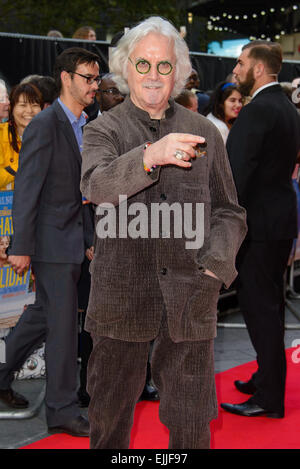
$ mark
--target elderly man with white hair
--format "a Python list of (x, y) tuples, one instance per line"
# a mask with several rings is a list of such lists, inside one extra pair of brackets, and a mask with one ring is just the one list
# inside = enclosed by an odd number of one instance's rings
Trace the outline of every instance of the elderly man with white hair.
[(9, 99), (6, 85), (4, 81), (5, 80), (0, 79), (0, 123), (4, 122), (8, 120), (9, 110)]
[(84, 196), (97, 205), (95, 253), (91, 266), (91, 291), (85, 327), (92, 334), (93, 344), (88, 373), (88, 391), (91, 397), (89, 412), (91, 448), (127, 449), (129, 445), (135, 407), (144, 385), (150, 344), (154, 343), (151, 358), (152, 375), (160, 397), (160, 419), (170, 431), (169, 448), (210, 448), (210, 422), (217, 414), (214, 374), (213, 341), (216, 333), (217, 301), (222, 284), (228, 287), (236, 276), (235, 257), (246, 232), (245, 211), (238, 205), (230, 168), (222, 139), (216, 127), (203, 117), (175, 103), (173, 97), (179, 94), (191, 72), (188, 48), (178, 32), (169, 22), (158, 17), (151, 17), (127, 32), (118, 43), (110, 58), (110, 68), (119, 89), (128, 96), (123, 102), (88, 124), (85, 129), (81, 188)]

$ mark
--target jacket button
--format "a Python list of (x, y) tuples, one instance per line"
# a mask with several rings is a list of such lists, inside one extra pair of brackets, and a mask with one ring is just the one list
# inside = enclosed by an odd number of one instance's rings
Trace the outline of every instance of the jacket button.
[(151, 126), (150, 129), (151, 132), (156, 132), (157, 129), (155, 127)]
[(162, 267), (161, 272), (162, 275), (166, 275), (167, 273), (167, 268), (163, 268)]
[(10, 162), (13, 163), (14, 162), (14, 158), (10, 158)]
[(166, 200), (167, 198), (166, 194), (162, 193), (160, 196), (160, 197), (162, 200)]

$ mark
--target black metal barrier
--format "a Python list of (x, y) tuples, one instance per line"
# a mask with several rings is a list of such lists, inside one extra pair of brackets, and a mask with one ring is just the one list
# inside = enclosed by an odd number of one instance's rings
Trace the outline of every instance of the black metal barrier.
[[(9, 33), (0, 33), (0, 48), (1, 52), (0, 77), (6, 81), (10, 87), (18, 83), (27, 75), (35, 74), (52, 76), (55, 59), (64, 49), (76, 46), (83, 47), (99, 55), (101, 64), (101, 72), (104, 73), (108, 72), (108, 59), (110, 43), (105, 41), (92, 41), (62, 38), (56, 38), (44, 36), (25, 35)], [(226, 78), (228, 74), (232, 72), (236, 62), (235, 58), (222, 57), (209, 54), (191, 51), (190, 54), (193, 65), (199, 73), (201, 89), (205, 91), (213, 89), (217, 83)], [(280, 81), (290, 81), (294, 78), (300, 76), (300, 61), (284, 61), (282, 69), (279, 78)]]
[[(296, 301), (300, 300), (300, 293), (296, 292), (295, 287), (295, 280), (300, 274), (300, 167), (298, 163), (295, 168), (292, 180), (297, 199), (298, 215), (298, 237), (294, 241), (292, 249), (289, 258), (285, 278), (285, 305), (299, 322), (294, 324), (285, 322), (285, 329), (300, 329), (300, 312), (294, 305), (292, 301)], [(222, 302), (228, 298), (236, 297), (236, 292), (233, 285), (228, 291), (222, 289), (220, 294), (218, 318), (218, 327), (235, 328), (246, 328), (245, 323), (237, 323), (221, 322), (222, 317), (221, 308)], [(233, 312), (239, 311), (237, 300), (236, 303), (236, 309), (227, 309), (227, 314), (231, 314)]]
[[(292, 301), (300, 300), (300, 293), (296, 292), (294, 287), (295, 277), (300, 276), (300, 269), (299, 260), (293, 259), (291, 263), (288, 267), (286, 274), (285, 301), (285, 305), (299, 322), (299, 323), (285, 323), (285, 329), (300, 329), (300, 316), (299, 310), (295, 307)], [(218, 318), (217, 327), (224, 328), (247, 328), (243, 321), (239, 323), (224, 321), (224, 317), (220, 311), (222, 308), (222, 304), (226, 299), (235, 298), (237, 293), (234, 287), (228, 290), (222, 289), (220, 294)], [(239, 311), (238, 303), (237, 305), (233, 304), (231, 308), (227, 306), (226, 316)]]
[(0, 47), (1, 53), (0, 74), (10, 87), (18, 83), (28, 75), (35, 74), (49, 76), (53, 76), (54, 63), (57, 56), (64, 50), (71, 47), (82, 47), (99, 55), (101, 66), (101, 72), (104, 73), (108, 71), (108, 53), (109, 43), (102, 41), (95, 41), (95, 42), (84, 40), (47, 37), (4, 33), (0, 33)]

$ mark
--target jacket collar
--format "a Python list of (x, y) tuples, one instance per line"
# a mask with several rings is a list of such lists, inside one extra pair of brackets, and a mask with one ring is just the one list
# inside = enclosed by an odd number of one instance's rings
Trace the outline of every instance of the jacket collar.
[[(137, 107), (131, 100), (129, 94), (125, 99), (124, 104), (123, 104), (132, 117), (133, 116), (140, 121), (144, 122), (145, 124), (150, 123), (152, 119), (148, 113), (142, 109)], [(166, 109), (165, 116), (166, 119), (172, 116), (175, 112), (174, 99), (170, 97), (169, 102), (169, 107)]]
[(252, 96), (252, 100), (261, 95), (270, 93), (277, 92), (282, 90), (281, 86), (279, 83), (275, 82), (275, 83), (266, 87), (262, 87), (262, 88), (257, 90), (257, 94), (255, 91), (253, 98)]
[(69, 119), (63, 109), (59, 103), (57, 99), (56, 99), (52, 105), (55, 112), (59, 120), (64, 128), (64, 133), (69, 142), (71, 147), (76, 155), (77, 159), (81, 164), (81, 156), (75, 134)]

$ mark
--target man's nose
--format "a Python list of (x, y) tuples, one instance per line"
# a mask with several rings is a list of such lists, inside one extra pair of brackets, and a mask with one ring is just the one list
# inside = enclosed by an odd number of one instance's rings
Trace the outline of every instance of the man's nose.
[(94, 81), (91, 86), (92, 86), (92, 87), (94, 91), (98, 91), (99, 89), (99, 84), (95, 81)]
[(31, 104), (27, 104), (26, 108), (25, 106), (25, 111), (29, 113), (33, 113), (34, 112), (34, 108), (33, 107)]
[(148, 72), (147, 76), (151, 78), (152, 79), (157, 79), (159, 75), (157, 68), (155, 65), (152, 65), (149, 72)]

